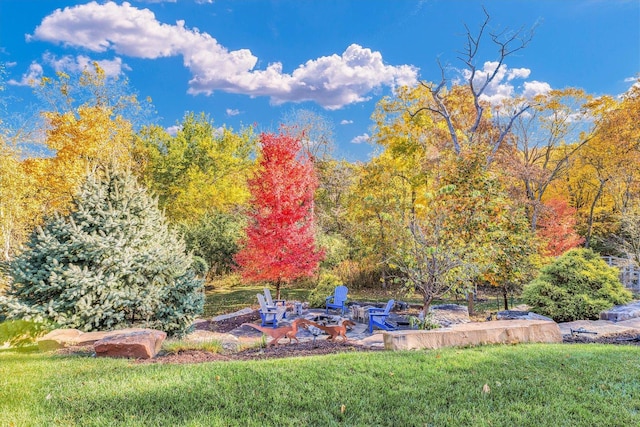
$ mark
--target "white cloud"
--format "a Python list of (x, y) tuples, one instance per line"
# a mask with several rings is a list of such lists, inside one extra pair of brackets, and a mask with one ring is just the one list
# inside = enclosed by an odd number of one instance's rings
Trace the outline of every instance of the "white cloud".
[(166, 127), (166, 131), (169, 135), (173, 136), (176, 136), (179, 131), (180, 131), (182, 127), (178, 125), (174, 125), (167, 128)]
[(358, 144), (371, 141), (370, 140), (370, 136), (366, 133), (362, 134), (355, 137), (351, 140), (351, 143)]
[(530, 69), (523, 68), (520, 68), (516, 69), (510, 69), (507, 73), (507, 80), (520, 79), (524, 79), (528, 78), (531, 73)]
[(341, 121), (340, 124), (343, 125), (353, 124), (354, 123), (353, 120), (347, 120), (345, 119)]
[(213, 134), (216, 137), (222, 137), (224, 134), (224, 130), (226, 129), (222, 126), (218, 127), (219, 128), (214, 129)]
[(524, 82), (524, 89), (522, 95), (526, 98), (532, 98), (538, 95), (543, 95), (549, 92), (552, 88), (547, 82), (534, 81), (536, 80), (528, 82)]
[(12, 79), (7, 82), (9, 85), (20, 86), (34, 86), (39, 85), (43, 76), (43, 67), (39, 64), (35, 62), (32, 62), (29, 67), (28, 71), (23, 75), (19, 81)]
[(633, 77), (629, 77), (624, 79), (624, 82), (629, 83), (633, 83), (637, 82), (640, 77), (640, 76), (635, 76)]
[[(551, 86), (547, 82), (532, 81), (524, 82), (520, 88), (520, 93), (517, 93), (513, 80), (520, 80), (528, 78), (531, 74), (531, 70), (526, 68), (517, 68), (509, 69), (506, 64), (502, 64), (491, 82), (486, 87), (480, 99), (488, 102), (492, 104), (498, 104), (507, 99), (517, 96), (523, 96), (529, 98), (537, 95), (546, 93), (551, 90)], [(498, 62), (486, 61), (482, 69), (477, 70), (473, 82), (473, 86), (478, 91), (487, 81), (495, 71), (498, 66)], [(463, 70), (462, 74), (465, 79), (471, 78), (471, 70)]]
[(79, 55), (75, 58), (69, 55), (64, 56), (59, 58), (49, 53), (45, 53), (43, 56), (44, 62), (52, 66), (56, 71), (77, 72), (81, 72), (87, 69), (92, 69), (92, 63), (95, 61), (105, 73), (109, 77), (116, 77), (123, 73), (123, 69), (130, 69), (127, 65), (122, 63), (122, 59), (118, 57), (112, 60), (94, 60), (84, 55)]
[(240, 111), (237, 109), (231, 109), (227, 108), (226, 111), (226, 115), (229, 116), (235, 116), (240, 114)]
[(349, 104), (367, 100), (370, 92), (383, 86), (394, 87), (406, 84), (411, 85), (417, 83), (417, 69), (411, 65), (392, 66), (384, 64), (381, 54), (353, 43), (340, 55), (336, 54), (309, 60), (289, 74), (283, 72), (283, 65), (278, 62), (270, 64), (264, 69), (255, 69), (259, 59), (248, 49), (230, 51), (209, 34), (185, 27), (185, 21), (177, 21), (175, 26), (159, 22), (150, 10), (136, 8), (125, 2), (121, 5), (111, 2), (105, 4), (91, 3), (57, 10), (45, 18), (28, 39), (47, 41), (64, 45), (84, 48), (97, 52), (112, 50), (119, 55), (151, 59), (174, 56), (183, 56), (184, 65), (191, 71), (192, 78), (189, 82), (189, 93), (209, 95), (217, 90), (254, 96), (269, 96), (274, 104), (288, 102), (313, 101), (328, 109), (337, 109)]

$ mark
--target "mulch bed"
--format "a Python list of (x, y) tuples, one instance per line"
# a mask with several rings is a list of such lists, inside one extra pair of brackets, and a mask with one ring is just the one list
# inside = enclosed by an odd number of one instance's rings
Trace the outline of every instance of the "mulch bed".
[[(153, 359), (143, 360), (137, 360), (138, 363), (196, 363), (212, 361), (257, 360), (331, 354), (350, 352), (379, 351), (383, 349), (373, 349), (347, 342), (343, 343), (340, 339), (336, 342), (328, 341), (322, 337), (314, 341), (289, 344), (287, 340), (283, 340), (279, 345), (263, 348), (250, 348), (238, 352), (218, 354), (194, 350), (183, 351), (172, 354), (160, 354)], [(259, 312), (256, 310), (252, 313), (216, 322), (212, 321), (199, 322), (195, 329), (224, 333), (230, 332), (245, 323), (255, 322), (260, 320)], [(259, 331), (254, 331), (259, 335)]]
[(323, 339), (319, 339), (315, 342), (286, 343), (264, 348), (252, 348), (237, 352), (219, 354), (193, 350), (183, 351), (173, 354), (160, 354), (153, 359), (138, 359), (135, 363), (170, 363), (174, 364), (191, 363), (197, 363), (215, 361), (233, 361), (260, 360), (332, 354), (351, 352), (361, 352), (382, 351), (382, 349), (373, 349), (354, 344), (347, 342), (333, 342)]
[[(286, 341), (278, 345), (264, 348), (251, 348), (231, 353), (213, 353), (197, 350), (189, 350), (176, 353), (160, 353), (153, 359), (138, 359), (134, 363), (164, 363), (175, 364), (198, 363), (215, 361), (258, 360), (333, 354), (351, 352), (368, 352), (379, 351), (383, 349), (364, 347), (350, 342), (328, 341), (322, 337), (314, 341), (295, 343), (290, 344)], [(624, 333), (604, 337), (584, 336), (586, 335), (565, 336), (563, 342), (568, 344), (581, 343), (593, 343), (619, 345), (631, 345), (640, 346), (640, 335), (633, 333)], [(196, 329), (205, 330), (221, 333), (226, 333), (238, 327), (243, 323), (254, 322), (260, 319), (259, 314), (256, 312), (217, 322), (210, 321), (198, 323)], [(90, 355), (92, 348), (74, 348), (59, 349), (58, 354)]]
[(210, 320), (196, 323), (196, 330), (203, 330), (221, 333), (226, 333), (240, 326), (244, 323), (251, 323), (260, 320), (259, 310), (253, 310), (255, 312), (216, 322)]

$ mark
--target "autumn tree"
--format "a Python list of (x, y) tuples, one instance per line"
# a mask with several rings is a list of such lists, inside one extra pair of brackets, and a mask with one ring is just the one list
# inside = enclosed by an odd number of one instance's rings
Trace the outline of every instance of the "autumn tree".
[(261, 149), (257, 173), (249, 182), (252, 206), (243, 247), (236, 256), (236, 260), (245, 279), (258, 282), (263, 281), (270, 282), (275, 285), (278, 299), (281, 285), (302, 277), (313, 275), (324, 253), (317, 249), (315, 243), (314, 198), (317, 182), (312, 163), (306, 153), (302, 151), (300, 140), (286, 133), (274, 134), (263, 133), (260, 137), (260, 145)]
[(555, 198), (544, 203), (545, 208), (542, 212), (537, 233), (546, 244), (546, 251), (547, 255), (555, 257), (560, 255), (570, 249), (576, 247), (584, 242), (584, 238), (578, 235), (575, 229), (576, 223), (576, 216), (577, 210), (569, 205), (567, 201), (563, 199)]
[(33, 197), (36, 187), (36, 183), (26, 171), (20, 158), (21, 150), (11, 145), (0, 135), (0, 233), (1, 253), (0, 260), (9, 260), (14, 254), (16, 249), (24, 240), (34, 225), (33, 218), (37, 217), (39, 206)]
[(300, 139), (303, 149), (308, 152), (315, 163), (329, 160), (334, 147), (334, 136), (333, 125), (329, 118), (322, 114), (306, 109), (295, 109), (285, 114), (283, 121), (283, 127), (289, 133)]
[(179, 127), (174, 137), (160, 127), (150, 126), (141, 130), (136, 137), (135, 152), (136, 162), (141, 165), (139, 176), (142, 182), (158, 196), (160, 205), (166, 211), (168, 218), (174, 222), (191, 223), (199, 221), (205, 214), (213, 212), (230, 213), (238, 213), (238, 209), (247, 204), (249, 197), (247, 182), (255, 162), (255, 141), (251, 128), (247, 128), (238, 133), (223, 127), (217, 128), (212, 120), (205, 114), (187, 113)]
[[(509, 32), (491, 32), (489, 28), (489, 15), (485, 13), (485, 19), (475, 34), (467, 28), (466, 37), (467, 42), (459, 57), (465, 67), (462, 76), (448, 77), (445, 66), (441, 66), (441, 79), (438, 83), (422, 82), (415, 87), (399, 87), (394, 97), (387, 97), (379, 102), (373, 117), (376, 123), (375, 140), (386, 150), (378, 157), (389, 156), (393, 161), (384, 163), (407, 165), (403, 169), (411, 202), (393, 206), (406, 227), (411, 228), (412, 224), (421, 224), (422, 233), (409, 233), (411, 245), (397, 247), (396, 258), (404, 259), (411, 254), (411, 247), (417, 247), (426, 252), (433, 251), (433, 242), (437, 242), (443, 253), (454, 254), (476, 272), (475, 276), (459, 282), (457, 286), (469, 289), (493, 270), (492, 277), (505, 283), (518, 281), (519, 271), (504, 265), (497, 267), (492, 261), (499, 240), (504, 243), (504, 254), (513, 243), (525, 245), (530, 243), (530, 232), (523, 231), (522, 239), (495, 239), (496, 235), (507, 235), (515, 224), (507, 220), (506, 215), (524, 215), (523, 211), (517, 208), (504, 187), (504, 167), (497, 162), (512, 136), (513, 124), (532, 107), (525, 98), (508, 105), (488, 98), (489, 88), (498, 83), (504, 74), (507, 58), (525, 48), (531, 39), (532, 33), (523, 31)], [(445, 271), (451, 257), (435, 258), (424, 266), (430, 268), (422, 273), (425, 277), (435, 277), (438, 271)], [(481, 47), (487, 38), (497, 51), (496, 60), (479, 65), (479, 57), (486, 49)], [(447, 221), (440, 221), (437, 239), (427, 234), (436, 232), (429, 227), (443, 211)], [(420, 259), (414, 251), (413, 259), (416, 263)]]
[(538, 229), (538, 220), (544, 207), (544, 199), (548, 198), (548, 190), (560, 179), (565, 178), (571, 161), (582, 148), (591, 140), (596, 123), (589, 107), (592, 98), (579, 89), (569, 88), (561, 90), (552, 90), (547, 93), (538, 95), (532, 101), (527, 114), (521, 115), (513, 122), (512, 135), (508, 142), (512, 149), (503, 153), (500, 160), (510, 174), (518, 178), (520, 182), (512, 184), (523, 194), (532, 232)]
[(579, 227), (585, 238), (585, 246), (590, 247), (595, 244), (599, 248), (619, 227), (619, 215), (633, 206), (635, 201), (640, 195), (638, 165), (640, 161), (640, 125), (637, 119), (640, 109), (640, 88), (634, 86), (620, 99), (604, 96), (594, 101), (592, 109), (594, 117), (599, 123), (591, 141), (584, 147), (572, 161), (570, 170), (561, 190), (570, 197), (580, 220)]
[[(116, 94), (124, 88), (117, 89), (113, 82), (95, 62), (78, 76), (73, 76), (60, 72), (56, 79), (44, 78), (37, 90), (47, 109), (42, 112), (45, 123), (43, 124), (44, 144), (49, 155), (28, 158), (25, 162), (25, 168), (35, 181), (42, 183), (33, 196), (41, 202), (43, 216), (57, 211), (64, 212), (89, 172), (95, 171), (102, 167), (117, 167), (128, 170), (135, 166), (132, 161), (131, 150), (132, 122), (125, 117), (124, 112), (130, 109), (136, 109), (138, 99), (133, 95)], [(126, 82), (119, 83), (126, 86)]]

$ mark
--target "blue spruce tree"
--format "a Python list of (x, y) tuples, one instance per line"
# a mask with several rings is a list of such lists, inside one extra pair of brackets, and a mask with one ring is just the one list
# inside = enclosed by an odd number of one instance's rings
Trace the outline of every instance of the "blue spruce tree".
[(49, 320), (63, 327), (77, 328), (86, 331), (118, 329), (133, 326), (141, 326), (163, 330), (171, 334), (179, 334), (186, 330), (198, 314), (202, 312), (204, 300), (202, 281), (195, 278), (191, 256), (185, 253), (184, 243), (168, 225), (155, 200), (138, 184), (129, 172), (107, 172), (91, 174), (74, 201), (74, 206), (67, 216), (56, 215), (33, 232), (24, 251), (8, 265), (12, 282), (5, 296), (0, 296), (0, 312), (10, 319), (20, 318), (39, 321)]

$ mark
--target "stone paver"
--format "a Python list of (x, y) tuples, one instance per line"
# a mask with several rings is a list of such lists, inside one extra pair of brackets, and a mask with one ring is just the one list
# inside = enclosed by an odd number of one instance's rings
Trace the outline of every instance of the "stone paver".
[[(617, 322), (619, 323), (603, 320), (578, 320), (578, 321), (559, 323), (560, 332), (564, 335), (571, 335), (571, 330), (577, 331), (581, 330), (586, 331), (581, 333), (579, 331), (577, 334), (582, 337), (596, 339), (594, 338), (624, 333), (639, 331), (640, 330), (624, 322)], [(593, 334), (587, 333), (589, 332), (596, 332)]]
[(627, 327), (635, 329), (639, 329), (638, 330), (640, 334), (640, 318), (632, 318), (634, 319), (624, 320), (626, 321), (617, 322), (616, 325)]
[(640, 318), (640, 300), (632, 303), (624, 305), (616, 306), (604, 312), (600, 313), (600, 320), (607, 320), (615, 322), (623, 321), (635, 318)]

